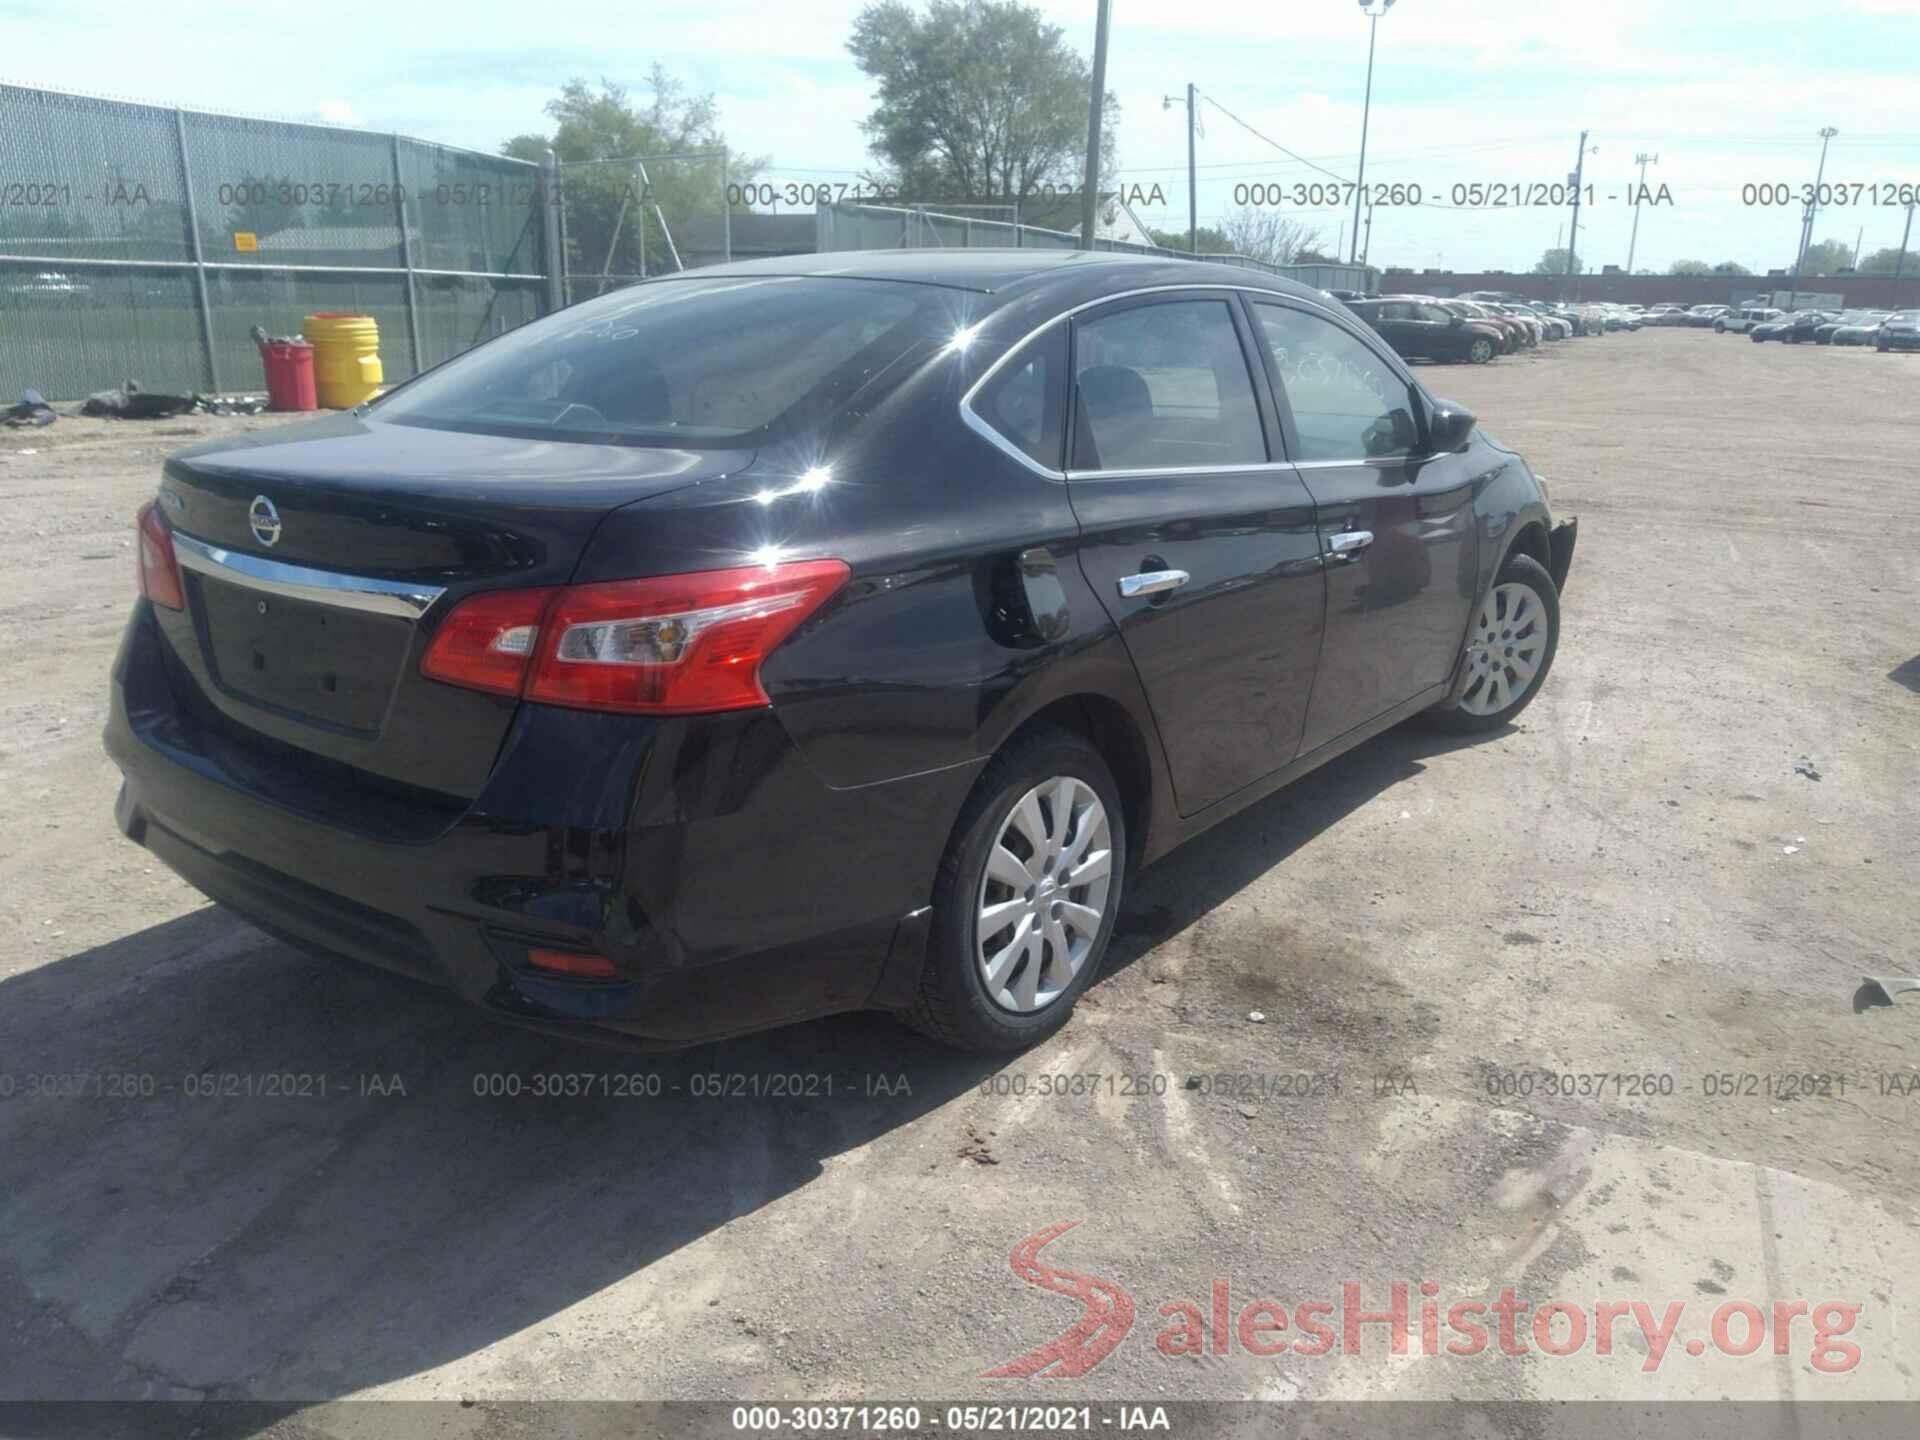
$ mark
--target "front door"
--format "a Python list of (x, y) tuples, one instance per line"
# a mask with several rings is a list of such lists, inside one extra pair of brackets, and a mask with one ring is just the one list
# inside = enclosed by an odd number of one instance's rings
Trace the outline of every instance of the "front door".
[(1190, 291), (1118, 301), (1077, 318), (1073, 335), (1075, 389), (1068, 490), (1082, 533), (1082, 570), (1118, 627), (1143, 683), (1166, 752), (1179, 810), (1190, 814), (1289, 763), (1299, 750), (1321, 641), (1325, 594), (1313, 499), (1292, 468), (1279, 459), (1278, 418), (1266, 389), (1253, 383), (1258, 361), (1245, 315), (1229, 291)]
[(1302, 746), (1307, 752), (1451, 677), (1477, 586), (1478, 538), (1473, 519), (1477, 461), (1470, 454), (1424, 454), (1423, 401), (1402, 370), (1357, 335), (1300, 305), (1249, 296), (1280, 407), (1290, 454), (1316, 503), (1328, 590), (1326, 630)]

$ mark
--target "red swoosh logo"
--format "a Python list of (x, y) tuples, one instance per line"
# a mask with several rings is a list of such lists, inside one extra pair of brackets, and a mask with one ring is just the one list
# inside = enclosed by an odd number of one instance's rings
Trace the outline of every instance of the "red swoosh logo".
[(1039, 1259), (1039, 1252), (1050, 1242), (1080, 1223), (1076, 1220), (1059, 1223), (1025, 1237), (1011, 1252), (1008, 1260), (1015, 1275), (1030, 1284), (1080, 1301), (1086, 1310), (1081, 1319), (1055, 1339), (999, 1367), (985, 1372), (985, 1377), (1024, 1377), (1073, 1378), (1083, 1376), (1105, 1359), (1128, 1334), (1135, 1316), (1134, 1302), (1126, 1291), (1108, 1280), (1050, 1266)]

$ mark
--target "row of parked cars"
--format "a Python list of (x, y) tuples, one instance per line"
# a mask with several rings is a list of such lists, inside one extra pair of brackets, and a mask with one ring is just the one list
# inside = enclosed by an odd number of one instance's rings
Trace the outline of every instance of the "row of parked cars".
[(1755, 305), (1743, 306), (1702, 305), (1683, 309), (1678, 306), (1658, 306), (1648, 312), (1645, 323), (1653, 325), (1685, 325), (1709, 327), (1719, 333), (1746, 333), (1756, 342), (1775, 340), (1782, 342), (1872, 346), (1882, 352), (1904, 349), (1920, 349), (1920, 311), (1871, 309), (1785, 311), (1775, 307)]
[(1643, 324), (1640, 314), (1631, 307), (1600, 304), (1563, 304), (1529, 300), (1493, 292), (1473, 292), (1456, 298), (1412, 294), (1367, 296), (1350, 290), (1329, 292), (1369, 325), (1403, 358), (1485, 364), (1499, 356), (1578, 336), (1601, 336), (1610, 332), (1636, 330)]

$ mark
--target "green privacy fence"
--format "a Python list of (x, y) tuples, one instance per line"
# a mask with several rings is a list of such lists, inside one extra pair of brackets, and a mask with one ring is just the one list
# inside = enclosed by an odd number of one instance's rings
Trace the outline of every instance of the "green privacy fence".
[(133, 377), (148, 389), (180, 392), (259, 391), (265, 383), (249, 329), (296, 334), (310, 312), (352, 310), (378, 319), (385, 376), (396, 382), (543, 312), (548, 295), (542, 171), (531, 164), (386, 134), (232, 116), (0, 85), (0, 403), (31, 386), (50, 399), (69, 400)]

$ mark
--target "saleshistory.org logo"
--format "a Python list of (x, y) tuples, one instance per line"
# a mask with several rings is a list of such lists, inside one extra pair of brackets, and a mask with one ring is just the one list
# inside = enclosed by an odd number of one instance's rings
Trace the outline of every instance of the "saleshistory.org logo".
[[(1564, 1357), (1590, 1349), (1601, 1357), (1613, 1354), (1616, 1333), (1643, 1355), (1642, 1372), (1658, 1371), (1678, 1335), (1688, 1302), (1669, 1302), (1658, 1317), (1646, 1300), (1552, 1301), (1536, 1306), (1520, 1300), (1509, 1286), (1494, 1301), (1468, 1299), (1442, 1306), (1437, 1282), (1395, 1280), (1388, 1285), (1386, 1309), (1365, 1310), (1361, 1282), (1343, 1282), (1340, 1302), (1307, 1301), (1291, 1307), (1270, 1298), (1235, 1305), (1228, 1279), (1214, 1278), (1206, 1305), (1177, 1299), (1158, 1306), (1157, 1315), (1169, 1322), (1154, 1340), (1155, 1349), (1170, 1357), (1231, 1354), (1236, 1348), (1251, 1356), (1361, 1354), (1363, 1326), (1384, 1329), (1393, 1355), (1472, 1357), (1494, 1348), (1502, 1355)], [(1025, 1283), (1080, 1303), (1082, 1316), (1054, 1339), (984, 1373), (985, 1378), (1077, 1378), (1089, 1373), (1117, 1349), (1132, 1329), (1137, 1307), (1129, 1291), (1111, 1280), (1048, 1264), (1039, 1257), (1045, 1247), (1080, 1223), (1072, 1219), (1023, 1237), (1008, 1256), (1012, 1272)], [(1863, 1307), (1857, 1303), (1774, 1300), (1768, 1308), (1740, 1299), (1718, 1303), (1709, 1317), (1708, 1336), (1683, 1339), (1679, 1350), (1690, 1358), (1713, 1352), (1734, 1357), (1805, 1353), (1815, 1372), (1848, 1373), (1860, 1363), (1861, 1348), (1846, 1339)], [(1415, 1314), (1413, 1291), (1422, 1296)]]

